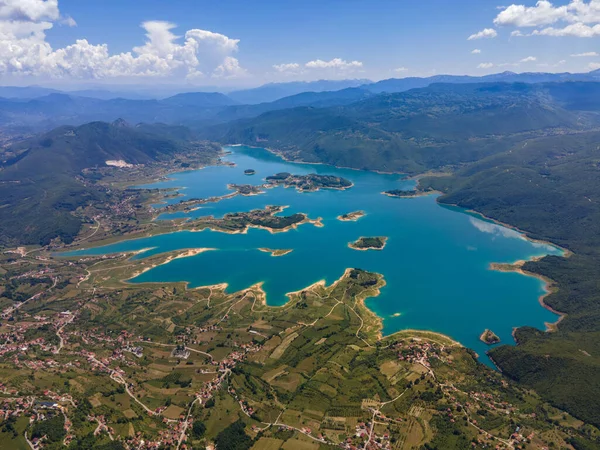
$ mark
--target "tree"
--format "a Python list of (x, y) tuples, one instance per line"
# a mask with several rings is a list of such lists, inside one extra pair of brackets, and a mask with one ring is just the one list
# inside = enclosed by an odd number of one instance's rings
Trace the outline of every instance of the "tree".
[(204, 423), (198, 420), (197, 420), (193, 422), (192, 430), (193, 436), (198, 439), (203, 437), (205, 433), (206, 429), (206, 427)]

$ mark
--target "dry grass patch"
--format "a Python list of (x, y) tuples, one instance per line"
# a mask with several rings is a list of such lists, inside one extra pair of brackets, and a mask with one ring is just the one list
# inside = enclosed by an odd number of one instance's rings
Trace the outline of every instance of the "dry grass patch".
[(284, 441), (279, 439), (262, 437), (259, 441), (257, 441), (250, 450), (276, 450), (280, 449)]
[(285, 337), (285, 338), (281, 343), (272, 353), (270, 357), (270, 358), (275, 359), (279, 359), (284, 353), (291, 344), (299, 335), (297, 332), (293, 332), (293, 333)]
[(163, 413), (164, 416), (170, 419), (178, 419), (181, 414), (183, 413), (184, 409), (178, 406), (174, 405), (170, 405)]

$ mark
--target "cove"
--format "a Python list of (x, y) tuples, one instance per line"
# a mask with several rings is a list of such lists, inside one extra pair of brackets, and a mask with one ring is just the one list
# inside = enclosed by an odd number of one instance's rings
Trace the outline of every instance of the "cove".
[[(207, 204), (189, 213), (162, 214), (159, 219), (180, 217), (221, 216), (229, 212), (247, 211), (271, 205), (288, 205), (282, 214), (305, 213), (312, 219), (322, 217), (323, 227), (305, 224), (287, 232), (272, 234), (267, 230), (251, 229), (245, 234), (230, 234), (208, 230), (197, 232), (184, 231), (115, 243), (107, 246), (69, 252), (66, 256), (97, 255), (153, 248), (134, 257), (144, 258), (154, 254), (186, 248), (214, 248), (218, 250), (176, 260), (148, 271), (129, 281), (137, 283), (187, 281), (190, 287), (227, 283), (230, 293), (262, 281), (269, 305), (281, 305), (287, 301), (286, 293), (299, 290), (323, 279), (329, 284), (339, 278), (349, 266), (383, 274), (387, 284), (378, 297), (367, 299), (366, 305), (382, 318), (384, 336), (403, 329), (429, 330), (445, 334), (477, 352), (482, 362), (492, 365), (485, 353), (490, 347), (478, 340), (484, 329), (492, 329), (500, 338), (502, 344), (513, 344), (512, 328), (527, 325), (543, 329), (546, 322), (556, 322), (557, 315), (542, 307), (538, 299), (544, 292), (544, 282), (534, 277), (490, 270), (489, 263), (508, 263), (548, 254), (562, 254), (561, 250), (551, 245), (529, 241), (518, 232), (467, 213), (461, 209), (439, 205), (434, 195), (406, 199), (384, 196), (381, 192), (392, 189), (409, 189), (415, 184), (397, 174), (384, 174), (318, 165), (287, 162), (264, 149), (238, 146), (224, 148), (231, 153), (224, 158), (236, 166), (221, 165), (175, 174), (168, 180), (142, 186), (149, 188), (177, 187), (184, 196), (166, 200), (170, 204), (191, 198), (204, 198), (229, 194), (228, 183), (261, 185), (265, 177), (280, 172), (330, 174), (346, 178), (355, 184), (346, 191), (330, 190), (302, 193), (290, 188), (276, 187), (256, 196), (239, 196)], [(362, 236), (388, 236), (387, 244), (382, 251), (355, 251), (346, 245)], [(336, 216), (361, 209), (367, 215), (354, 222), (340, 222)], [(291, 253), (277, 258), (259, 250), (260, 248), (293, 249)], [(254, 169), (257, 174), (250, 176), (243, 174), (245, 169)]]

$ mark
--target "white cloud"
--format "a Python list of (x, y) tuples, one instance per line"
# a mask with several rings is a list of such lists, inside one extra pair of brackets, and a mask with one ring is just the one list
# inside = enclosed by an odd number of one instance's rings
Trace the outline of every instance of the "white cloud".
[(301, 65), (297, 63), (286, 63), (282, 64), (274, 65), (272, 66), (277, 72), (284, 73), (293, 73), (300, 72), (301, 70)]
[(535, 30), (530, 34), (533, 36), (551, 36), (560, 37), (564, 36), (581, 37), (586, 37), (588, 38), (600, 35), (600, 24), (590, 26), (583, 23), (575, 23), (562, 28), (547, 27), (541, 30)]
[(489, 62), (487, 63), (481, 63), (476, 67), (479, 69), (488, 69), (494, 67), (494, 64)]
[(63, 18), (60, 23), (63, 25), (65, 25), (71, 27), (76, 27), (77, 25), (76, 21), (71, 17), (69, 16), (67, 16)]
[[(557, 6), (547, 0), (540, 0), (533, 6), (518, 5), (514, 4), (503, 9), (494, 20), (494, 26), (513, 26), (519, 28), (528, 27), (537, 28), (527, 35), (518, 30), (512, 31), (511, 36), (551, 36), (560, 37), (564, 36), (579, 37), (594, 37), (600, 35), (600, 0), (571, 0), (567, 5)], [(557, 26), (547, 26), (557, 24)]]
[(519, 27), (534, 27), (542, 25), (547, 25), (568, 17), (568, 13), (567, 6), (563, 6), (556, 8), (551, 2), (544, 0), (539, 0), (534, 7), (527, 7), (523, 5), (518, 5), (512, 4), (498, 14), (494, 21), (495, 26), (504, 26), (509, 25)]
[(306, 68), (311, 69), (331, 69), (348, 70), (352, 70), (362, 68), (363, 63), (359, 61), (354, 61), (348, 62), (339, 58), (335, 58), (329, 61), (324, 61), (319, 59), (307, 62), (305, 65)]
[(25, 21), (38, 22), (43, 20), (54, 21), (59, 18), (58, 0), (0, 0), (0, 20), (19, 21)]
[(596, 63), (592, 62), (593, 63), (589, 63), (588, 68), (591, 70), (595, 70), (600, 69), (600, 63)]
[(498, 35), (497, 34), (496, 30), (492, 28), (487, 28), (469, 36), (467, 40), (473, 40), (485, 38), (494, 38)]
[(408, 69), (404, 67), (401, 67), (394, 69), (394, 72), (399, 73), (403, 73), (408, 71)]
[(480, 54), (481, 52), (481, 50), (479, 49), (475, 49), (470, 52), (473, 54)]
[(64, 48), (53, 49), (46, 40), (45, 32), (53, 27), (54, 23), (76, 26), (76, 21), (69, 17), (61, 18), (57, 0), (0, 0), (0, 75), (90, 79), (125, 77), (177, 77), (183, 79), (196, 79), (203, 76), (229, 78), (243, 76), (246, 72), (232, 55), (238, 51), (238, 41), (221, 34), (199, 29), (188, 30), (182, 38), (173, 34), (174, 24), (161, 21), (148, 21), (141, 24), (146, 33), (146, 43), (128, 52), (110, 55), (107, 44), (93, 44), (84, 39), (79, 39)]
[(536, 64), (536, 66), (546, 68), (555, 68), (563, 65), (568, 61), (564, 60), (561, 60), (554, 64), (546, 63), (540, 63)]
[(574, 54), (569, 55), (572, 57), (594, 57), (598, 56), (598, 53), (593, 51), (589, 52)]
[(532, 62), (537, 60), (537, 58), (533, 56), (528, 56), (528, 57), (521, 59), (519, 62), (523, 63)]

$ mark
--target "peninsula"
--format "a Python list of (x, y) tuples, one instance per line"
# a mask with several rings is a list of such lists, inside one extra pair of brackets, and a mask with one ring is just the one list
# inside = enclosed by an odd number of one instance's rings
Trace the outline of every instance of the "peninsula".
[(419, 189), (407, 190), (396, 189), (385, 191), (382, 193), (390, 197), (409, 198), (419, 197), (422, 196), (429, 195), (434, 192), (432, 188), (417, 188)]

